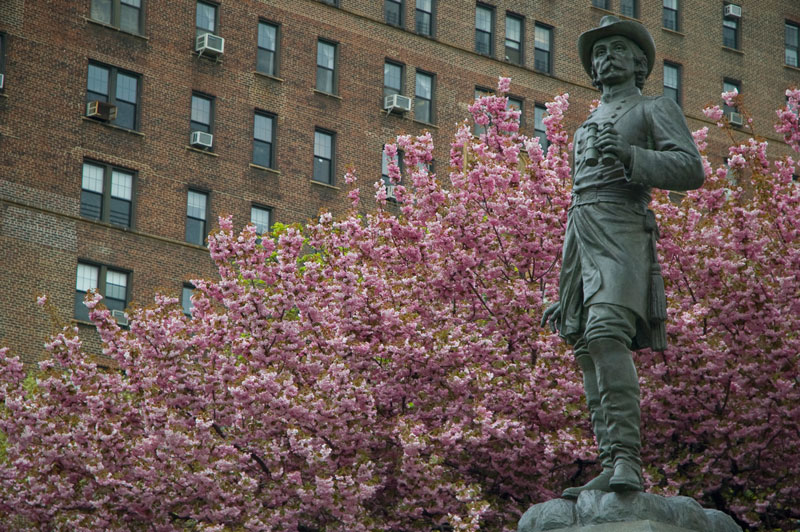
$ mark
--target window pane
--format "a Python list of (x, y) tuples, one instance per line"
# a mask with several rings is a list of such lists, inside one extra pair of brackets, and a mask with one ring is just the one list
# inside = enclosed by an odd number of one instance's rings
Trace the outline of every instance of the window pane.
[(81, 190), (81, 197), (80, 212), (81, 216), (92, 219), (99, 220), (102, 218), (102, 206), (103, 198), (102, 194), (97, 193), (85, 190)]
[(268, 142), (272, 141), (273, 118), (269, 116), (259, 114), (255, 114), (254, 138), (263, 141)]
[(193, 218), (187, 218), (186, 227), (186, 241), (198, 245), (204, 245), (205, 241), (205, 225), (204, 221)]
[(211, 118), (211, 102), (209, 99), (194, 95), (192, 97), (191, 121), (206, 125), (210, 124)]
[(111, 179), (111, 196), (121, 199), (127, 200), (131, 200), (132, 196), (132, 181), (133, 175), (113, 169)]
[(123, 1), (120, 7), (120, 29), (127, 31), (137, 33), (140, 31), (139, 23), (140, 17), (140, 10), (138, 6), (126, 5), (126, 1)]
[(330, 183), (331, 177), (331, 164), (329, 160), (318, 157), (314, 157), (314, 179), (326, 183)]
[(335, 47), (331, 44), (320, 41), (318, 41), (317, 60), (317, 65), (331, 70), (334, 69), (335, 63)]
[(636, 4), (635, 0), (620, 0), (620, 12), (625, 16), (633, 18), (637, 16), (636, 9)]
[(321, 157), (326, 159), (330, 159), (332, 155), (332, 138), (329, 134), (315, 130), (314, 157)]
[(99, 166), (87, 163), (83, 163), (82, 182), (82, 188), (91, 191), (98, 193), (102, 193), (103, 189), (104, 169)]
[(184, 314), (191, 315), (191, 313), (193, 306), (191, 299), (194, 289), (188, 286), (184, 286), (182, 289), (181, 300), (181, 304)]
[(402, 67), (398, 65), (390, 63), (384, 63), (384, 84), (385, 88), (384, 92), (384, 96), (391, 94), (397, 94), (401, 92), (402, 82)]
[(484, 32), (492, 32), (492, 12), (490, 9), (480, 6), (476, 6), (476, 29), (480, 30)]
[(316, 88), (320, 91), (332, 94), (333, 92), (333, 70), (328, 70), (322, 67), (317, 67), (317, 83)]
[(133, 104), (118, 100), (116, 103), (117, 111), (117, 117), (113, 124), (129, 129), (135, 129), (136, 121), (135, 122), (136, 106)]
[(106, 280), (105, 295), (106, 297), (124, 301), (126, 298), (127, 278), (127, 274), (110, 270), (106, 271)]
[(678, 8), (678, 0), (663, 0), (663, 6), (670, 9), (675, 10), (679, 9)]
[(676, 30), (676, 32), (678, 28), (677, 19), (677, 12), (669, 9), (664, 9), (663, 13), (662, 22), (663, 26), (668, 29)]
[(521, 41), (522, 29), (522, 23), (520, 19), (516, 17), (508, 16), (506, 18), (506, 39), (519, 43)]
[(88, 70), (87, 90), (97, 94), (108, 95), (108, 87), (109, 73), (108, 69), (91, 64), (90, 63)]
[(671, 88), (678, 88), (678, 69), (673, 66), (664, 64), (664, 86)]
[(76, 290), (84, 292), (98, 287), (99, 267), (79, 263), (77, 267), (76, 284)]
[(117, 73), (116, 98), (119, 102), (119, 100), (135, 104), (137, 101), (137, 89), (138, 81), (136, 77), (121, 73)]
[(276, 26), (261, 22), (263, 23), (259, 23), (258, 34), (258, 47), (275, 52), (276, 47), (277, 31)]
[(416, 5), (416, 9), (430, 13), (432, 12), (432, 0), (417, 0)]
[(425, 74), (417, 72), (416, 77), (416, 95), (419, 97), (424, 98), (429, 100), (432, 99), (432, 76)]
[(254, 140), (254, 151), (253, 160), (254, 164), (268, 168), (272, 168), (272, 143)]
[(535, 29), (535, 47), (544, 51), (550, 52), (551, 29), (547, 28), (537, 25)]
[(206, 208), (207, 198), (206, 194), (193, 191), (188, 191), (187, 206), (187, 214), (188, 216), (202, 220), (206, 220)]
[(196, 27), (201, 30), (206, 30), (198, 33), (199, 36), (205, 33), (214, 33), (216, 17), (216, 7), (211, 5), (200, 2), (197, 3), (196, 22)]
[(257, 71), (265, 73), (269, 75), (275, 75), (275, 64), (274, 53), (270, 51), (259, 48), (257, 55)]
[(111, 0), (92, 0), (90, 17), (95, 20), (109, 24), (111, 24)]
[(430, 123), (432, 121), (431, 116), (431, 102), (428, 100), (418, 98), (415, 100), (414, 113), (414, 118), (419, 121), (424, 122)]
[(392, 0), (385, 0), (385, 19), (388, 24), (395, 25), (401, 25), (402, 8), (401, 4)]
[(126, 227), (130, 227), (131, 213), (131, 201), (120, 199), (112, 197), (110, 200), (109, 221), (114, 224)]
[(121, 4), (123, 5), (127, 5), (132, 7), (139, 8), (141, 7), (141, 0), (121, 0)]
[(785, 51), (785, 64), (796, 67), (800, 65), (798, 59), (798, 49), (791, 49), (787, 48)]
[(416, 31), (421, 34), (429, 36), (432, 35), (431, 14), (420, 10), (419, 11), (419, 7), (416, 12), (416, 19), (415, 21)]
[(251, 222), (255, 224), (257, 234), (261, 235), (268, 232), (270, 223), (270, 210), (258, 207), (251, 207)]

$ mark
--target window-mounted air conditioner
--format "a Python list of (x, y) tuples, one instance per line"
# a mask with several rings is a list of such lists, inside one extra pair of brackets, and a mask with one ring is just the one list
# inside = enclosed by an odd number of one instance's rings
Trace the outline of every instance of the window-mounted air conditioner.
[(741, 6), (733, 4), (729, 4), (724, 6), (724, 16), (734, 18), (741, 18), (742, 14), (742, 10)]
[(0, 89), (3, 89), (4, 87), (4, 74), (0, 74)]
[(190, 145), (195, 147), (206, 148), (211, 148), (213, 144), (213, 136), (212, 134), (200, 131), (192, 131), (190, 139)]
[(411, 110), (411, 98), (398, 94), (392, 94), (384, 98), (384, 109), (388, 112), (396, 111), (401, 112), (407, 112)]
[(86, 104), (86, 115), (87, 117), (103, 121), (114, 121), (117, 117), (117, 107), (114, 105), (106, 102), (98, 101), (91, 101)]
[(124, 311), (120, 310), (112, 310), (111, 312), (112, 316), (116, 321), (117, 324), (121, 326), (128, 326), (129, 322), (126, 316)]
[(743, 118), (741, 114), (737, 112), (730, 112), (728, 115), (728, 119), (730, 124), (736, 126), (742, 126), (743, 124)]
[(197, 37), (196, 42), (195, 51), (202, 55), (205, 53), (216, 56), (224, 53), (224, 38), (218, 36), (210, 33), (207, 33)]

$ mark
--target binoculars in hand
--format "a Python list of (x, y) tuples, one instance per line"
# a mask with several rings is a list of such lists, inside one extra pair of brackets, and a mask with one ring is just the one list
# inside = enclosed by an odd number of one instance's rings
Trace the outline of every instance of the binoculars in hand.
[[(617, 157), (611, 153), (602, 153), (595, 145), (596, 140), (599, 133), (598, 124), (594, 123), (591, 123), (587, 125), (588, 131), (585, 143), (586, 141), (585, 155), (584, 159), (587, 165), (592, 167), (597, 166), (598, 162), (601, 162), (603, 166), (610, 166), (616, 163)], [(602, 129), (607, 129), (613, 125), (612, 123), (605, 123)]]

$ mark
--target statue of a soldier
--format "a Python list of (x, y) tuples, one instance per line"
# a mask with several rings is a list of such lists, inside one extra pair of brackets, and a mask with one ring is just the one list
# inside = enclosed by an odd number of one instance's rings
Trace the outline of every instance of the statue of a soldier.
[(649, 210), (650, 189), (687, 190), (700, 187), (705, 179), (701, 159), (679, 105), (667, 97), (642, 97), (641, 90), (654, 65), (655, 45), (649, 32), (639, 23), (605, 15), (598, 27), (581, 34), (577, 45), (584, 68), (602, 93), (601, 103), (574, 135), (573, 192), (563, 249), (559, 302), (546, 309), (543, 319), (571, 345), (583, 375), (585, 392), (603, 471), (584, 486), (568, 488), (562, 496), (575, 499), (583, 490), (622, 491), (642, 491), (639, 385), (631, 351), (648, 347), (658, 351), (666, 348), (664, 285), (656, 254), (657, 228), (653, 212)]

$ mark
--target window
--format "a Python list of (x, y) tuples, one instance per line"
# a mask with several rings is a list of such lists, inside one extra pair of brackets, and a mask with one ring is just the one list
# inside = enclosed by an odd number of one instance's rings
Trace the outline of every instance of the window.
[(274, 163), (274, 134), (275, 116), (265, 113), (256, 111), (254, 121), (253, 164), (267, 168), (275, 168)]
[(128, 32), (142, 34), (142, 18), (143, 12), (141, 4), (141, 0), (92, 0), (90, 15), (91, 19), (113, 26)]
[[(737, 93), (741, 93), (741, 84), (738, 80), (726, 79), (723, 82), (723, 92), (730, 92), (735, 90)], [(722, 107), (724, 112), (726, 116), (730, 119), (732, 113), (738, 113), (738, 109), (734, 106), (729, 106), (723, 103)]]
[(478, 4), (476, 7), (476, 21), (475, 50), (479, 53), (492, 56), (494, 52), (494, 9), (489, 6)]
[(74, 313), (75, 319), (89, 321), (89, 309), (83, 304), (87, 291), (94, 289), (104, 296), (102, 302), (110, 310), (117, 310), (122, 311), (127, 307), (128, 297), (128, 273), (110, 268), (103, 265), (98, 265), (79, 262), (77, 266), (76, 281), (76, 288), (74, 304)]
[(213, 117), (213, 98), (196, 93), (192, 93), (190, 127), (192, 132), (196, 131), (200, 131), (208, 133), (212, 133)]
[(250, 221), (255, 225), (256, 233), (259, 235), (263, 235), (269, 232), (271, 224), (271, 209), (265, 207), (253, 205), (251, 208), (251, 214)]
[(334, 7), (338, 7), (338, 0), (319, 0), (323, 3), (330, 5)]
[(189, 190), (187, 197), (187, 208), (186, 231), (185, 238), (187, 242), (198, 245), (205, 245), (205, 241), (207, 234), (206, 224), (207, 216), (208, 193), (193, 190)]
[[(739, 49), (739, 18), (731, 16), (723, 16), (723, 46), (734, 49)], [(731, 4), (725, 4), (726, 7)]]
[(524, 48), (523, 44), (524, 26), (524, 17), (506, 13), (505, 57), (506, 60), (516, 64), (523, 64), (523, 59), (522, 52)]
[[(6, 34), (0, 31), (0, 75), (5, 75), (5, 61), (6, 39)], [(3, 88), (0, 88), (0, 92), (2, 92)], [(2, 84), (5, 86), (5, 83)]]
[(257, 57), (257, 71), (272, 76), (278, 76), (277, 48), (278, 44), (278, 26), (267, 22), (259, 22), (258, 26)]
[(678, 4), (678, 0), (663, 0), (662, 23), (664, 28), (679, 32)]
[(383, 97), (386, 97), (395, 94), (402, 94), (403, 90), (404, 70), (404, 65), (387, 61), (384, 65), (384, 74)]
[(417, 70), (416, 75), (416, 88), (415, 93), (414, 116), (415, 120), (428, 123), (434, 123), (434, 75)]
[(507, 96), (507, 108), (519, 110), (520, 112), (519, 118), (520, 128), (524, 123), (524, 119), (523, 100), (517, 97)]
[(95, 162), (84, 162), (82, 170), (82, 181), (80, 207), (81, 217), (108, 222), (125, 227), (131, 227), (132, 217), (132, 201), (134, 172)]
[(545, 153), (548, 151), (549, 143), (546, 133), (546, 127), (543, 120), (547, 114), (547, 110), (544, 105), (536, 104), (535, 110), (534, 136), (540, 139), (540, 145)]
[(627, 17), (634, 18), (638, 18), (639, 15), (638, 10), (638, 0), (620, 0), (620, 13)]
[(317, 53), (316, 90), (331, 94), (336, 94), (336, 78), (335, 74), (336, 64), (336, 45), (326, 41), (318, 40)]
[(434, 37), (434, 0), (416, 0), (415, 24), (416, 32), (419, 34), (431, 37)]
[(608, 10), (610, 9), (610, 0), (592, 0), (592, 6)]
[(183, 312), (186, 316), (191, 316), (193, 305), (191, 298), (194, 292), (195, 287), (190, 284), (184, 284), (182, 288), (181, 297), (181, 304)]
[(404, 2), (401, 0), (384, 0), (384, 10), (385, 20), (388, 24), (396, 26), (404, 26)]
[(218, 5), (206, 2), (198, 1), (196, 7), (196, 30), (195, 39), (207, 33), (215, 34), (218, 26)]
[(382, 151), (382, 167), (381, 178), (383, 183), (387, 188), (387, 197), (391, 199), (395, 199), (394, 188), (395, 183), (392, 182), (389, 176), (389, 168), (388, 170), (389, 162), (392, 161), (398, 165), (402, 174), (403, 162), (403, 154), (402, 150), (398, 150), (396, 155), (390, 159), (383, 148)]
[[(480, 87), (476, 87), (474, 93), (474, 97), (476, 101), (480, 98), (486, 96), (490, 96), (494, 94), (494, 91), (490, 89)], [(476, 137), (486, 132), (486, 127), (480, 124), (474, 123), (473, 133)]]
[(553, 30), (551, 27), (536, 23), (535, 28), (535, 47), (534, 68), (538, 71), (550, 74), (552, 73), (552, 60), (551, 62), (552, 52)]
[(90, 62), (88, 67), (87, 86), (87, 102), (96, 101), (108, 102), (116, 106), (116, 118), (110, 123), (124, 128), (133, 130), (137, 129), (137, 113), (139, 93), (139, 75), (117, 69), (117, 68)]
[(333, 158), (335, 146), (335, 141), (334, 134), (316, 128), (314, 143), (314, 157), (313, 180), (328, 184), (333, 184), (334, 162)]
[(681, 70), (680, 65), (675, 64), (665, 61), (664, 64), (663, 79), (663, 94), (673, 100), (679, 105), (681, 105)]
[(785, 24), (785, 64), (796, 67), (800, 67), (800, 24), (792, 23), (787, 21)]

